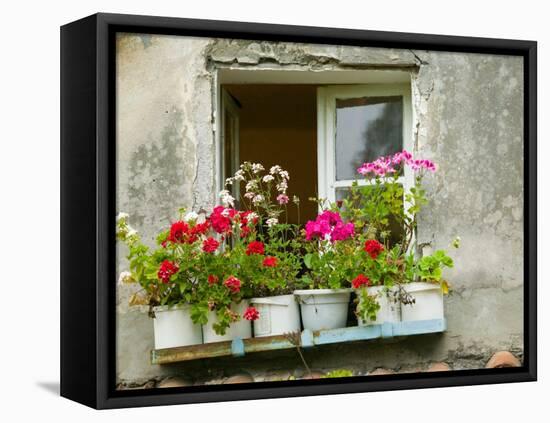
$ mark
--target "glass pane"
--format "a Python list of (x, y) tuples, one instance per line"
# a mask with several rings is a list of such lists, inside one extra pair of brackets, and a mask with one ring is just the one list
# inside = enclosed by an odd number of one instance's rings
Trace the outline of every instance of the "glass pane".
[(336, 180), (351, 180), (357, 177), (356, 169), (366, 162), (373, 161), (379, 156), (393, 154), (403, 149), (403, 98), (399, 96), (391, 96), (387, 97), (364, 97), (348, 99), (336, 99)]

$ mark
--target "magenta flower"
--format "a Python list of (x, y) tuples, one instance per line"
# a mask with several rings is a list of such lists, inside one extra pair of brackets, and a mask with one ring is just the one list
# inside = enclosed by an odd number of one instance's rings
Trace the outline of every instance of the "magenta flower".
[(308, 221), (305, 226), (306, 234), (306, 240), (310, 240), (314, 238), (318, 238), (323, 239), (331, 232), (331, 228), (328, 220), (319, 219), (319, 215), (315, 221)]
[(354, 232), (354, 223), (349, 223), (345, 224), (342, 222), (338, 222), (334, 227), (331, 234), (331, 241), (335, 242), (336, 241), (340, 241), (345, 240), (353, 236)]
[(431, 160), (423, 159), (414, 159), (411, 153), (405, 150), (404, 150), (391, 156), (380, 157), (372, 162), (366, 163), (360, 166), (357, 170), (358, 173), (365, 176), (371, 176), (384, 177), (389, 174), (395, 173), (400, 166), (409, 165), (413, 171), (419, 171), (426, 170), (432, 172), (432, 173), (436, 171), (436, 165)]
[(327, 221), (328, 222), (330, 226), (334, 226), (338, 223), (343, 221), (342, 220), (339, 213), (337, 212), (333, 212), (329, 210), (325, 210), (322, 214), (317, 217), (317, 220)]
[(339, 213), (327, 210), (317, 216), (316, 221), (308, 221), (305, 226), (306, 232), (306, 239), (309, 240), (317, 238), (320, 239), (330, 239), (332, 242), (344, 240), (350, 238), (354, 233), (354, 223), (344, 223)]

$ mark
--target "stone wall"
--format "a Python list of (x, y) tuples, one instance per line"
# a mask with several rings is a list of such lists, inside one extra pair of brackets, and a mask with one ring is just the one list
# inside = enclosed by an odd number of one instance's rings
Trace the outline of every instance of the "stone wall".
[[(182, 205), (195, 210), (213, 205), (215, 201), (215, 101), (216, 73), (219, 67), (308, 70), (371, 69), (405, 69), (411, 73), (415, 114), (415, 150), (439, 164), (440, 170), (427, 187), (434, 200), (419, 221), (418, 242), (433, 242), (435, 248), (445, 248), (457, 234), (462, 238), (462, 248), (454, 253), (456, 268), (445, 276), (452, 281), (453, 293), (445, 300), (448, 330), (445, 334), (420, 336), (392, 343), (374, 342), (328, 346), (305, 352), (311, 367), (322, 370), (349, 368), (360, 374), (381, 367), (400, 370), (425, 368), (430, 362), (447, 361), (454, 369), (483, 367), (495, 350), (510, 350), (522, 359), (523, 347), (523, 109), (523, 66), (521, 58), (502, 56), (319, 45), (162, 36), (119, 34), (117, 45), (117, 210), (131, 213), (130, 222), (149, 244), (153, 244), (155, 234), (175, 217), (176, 208)], [(139, 384), (168, 375), (181, 374), (199, 381), (216, 380), (242, 369), (262, 381), (282, 372), (297, 377), (304, 367), (294, 350), (235, 359), (221, 359), (165, 366), (151, 366), (148, 360), (153, 341), (152, 324), (144, 309), (127, 307), (127, 300), (134, 287), (119, 286), (117, 313), (117, 379), (124, 384)], [(125, 248), (118, 247), (118, 270), (125, 270)]]

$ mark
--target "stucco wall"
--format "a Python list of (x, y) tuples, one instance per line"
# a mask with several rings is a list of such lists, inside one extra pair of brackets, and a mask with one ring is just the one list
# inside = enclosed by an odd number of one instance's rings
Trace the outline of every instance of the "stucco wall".
[[(413, 370), (433, 361), (446, 361), (455, 368), (481, 368), (493, 351), (507, 349), (521, 357), (523, 349), (523, 214), (522, 108), (523, 104), (523, 60), (513, 57), (335, 46), (217, 40), (213, 39), (120, 34), (117, 45), (117, 160), (117, 209), (131, 214), (130, 222), (150, 244), (156, 232), (167, 225), (180, 204), (195, 210), (213, 205), (215, 198), (215, 144), (213, 104), (215, 100), (216, 70), (222, 66), (304, 70), (332, 70), (356, 68), (403, 68), (411, 72), (416, 119), (414, 136), (417, 151), (439, 163), (440, 170), (427, 187), (434, 201), (420, 219), (418, 242), (435, 241), (434, 247), (446, 247), (457, 234), (462, 238), (462, 248), (454, 253), (456, 269), (447, 274), (454, 290), (446, 300), (447, 333), (440, 335), (420, 336), (394, 343), (370, 342), (331, 346), (305, 352), (311, 367), (323, 369), (350, 368), (363, 373), (378, 367)], [(152, 323), (143, 309), (129, 308), (126, 301), (134, 287), (118, 287), (117, 330), (117, 375), (120, 382), (137, 384), (167, 374), (184, 374), (202, 382), (241, 369), (249, 371), (259, 381), (275, 374), (303, 369), (295, 352), (264, 354), (237, 359), (219, 359), (161, 367), (149, 365), (148, 353), (152, 346)], [(119, 248), (119, 270), (125, 269), (124, 248)]]

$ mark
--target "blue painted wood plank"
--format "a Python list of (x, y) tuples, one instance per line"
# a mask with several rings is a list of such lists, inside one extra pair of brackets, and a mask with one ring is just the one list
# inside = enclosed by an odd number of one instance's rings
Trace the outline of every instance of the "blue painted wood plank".
[(446, 330), (446, 323), (445, 319), (435, 319), (433, 320), (411, 321), (400, 322), (393, 325), (393, 336), (404, 336), (424, 334), (442, 332)]
[(232, 355), (237, 357), (244, 356), (245, 354), (245, 348), (243, 340), (240, 338), (234, 338), (231, 342), (231, 351)]
[(369, 326), (361, 326), (351, 327), (314, 332), (314, 337), (313, 344), (318, 345), (329, 344), (354, 341), (374, 339), (381, 337), (381, 325), (373, 325)]
[(310, 329), (306, 329), (302, 332), (301, 337), (301, 346), (304, 347), (310, 347), (314, 345), (314, 338), (313, 333)]

